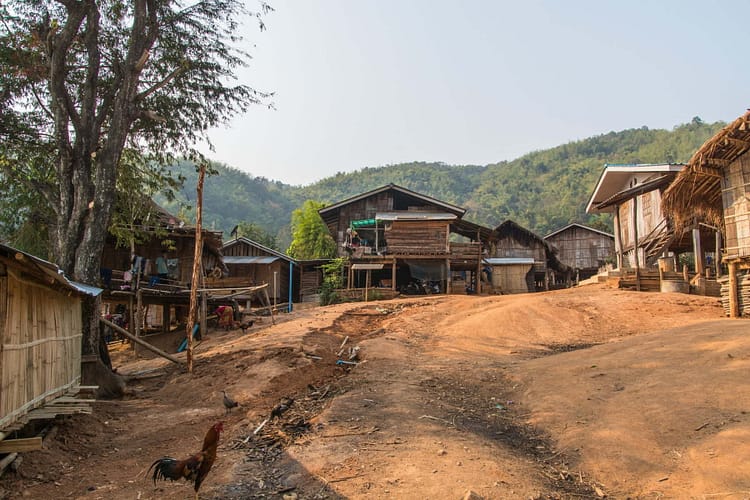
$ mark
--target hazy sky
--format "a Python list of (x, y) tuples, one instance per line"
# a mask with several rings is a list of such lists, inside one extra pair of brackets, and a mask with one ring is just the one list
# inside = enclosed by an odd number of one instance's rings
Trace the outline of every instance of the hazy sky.
[[(268, 29), (260, 34), (256, 24), (248, 23), (245, 29), (253, 59), (241, 76), (242, 82), (262, 90), (275, 92), (275, 111), (256, 106), (224, 128), (211, 133), (217, 151), (208, 153), (211, 158), (257, 176), (303, 186), (339, 172), (411, 161), (438, 161), (450, 164), (486, 164), (517, 158), (525, 153), (608, 132), (643, 126), (670, 129), (699, 115), (704, 121), (732, 121), (750, 107), (750, 67), (746, 59), (750, 1), (613, 1), (282, 0), (268, 0), (275, 11), (264, 18)], [(254, 0), (247, 0), (250, 9), (259, 9)]]

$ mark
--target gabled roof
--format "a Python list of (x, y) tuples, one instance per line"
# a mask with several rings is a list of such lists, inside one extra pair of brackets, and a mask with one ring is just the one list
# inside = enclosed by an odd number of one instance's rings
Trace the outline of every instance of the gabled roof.
[(59, 269), (57, 265), (17, 249), (0, 243), (0, 256), (4, 257), (11, 262), (17, 262), (17, 266), (25, 266), (30, 268), (38, 276), (48, 278), (43, 281), (48, 285), (53, 284), (74, 292), (80, 294), (95, 296), (99, 295), (103, 290), (99, 288), (70, 280), (64, 275), (63, 271)]
[(520, 243), (525, 245), (529, 245), (534, 242), (539, 242), (544, 248), (549, 267), (555, 270), (563, 272), (569, 271), (570, 267), (560, 261), (557, 257), (557, 250), (552, 244), (531, 231), (511, 220), (507, 220), (494, 229), (498, 239), (508, 235)]
[(578, 227), (582, 229), (590, 231), (614, 239), (614, 235), (610, 233), (589, 227), (582, 224), (576, 223), (572, 223), (547, 235), (543, 238), (546, 240), (573, 227)]
[(441, 201), (426, 195), (415, 192), (392, 183), (381, 187), (355, 196), (321, 209), (318, 211), (323, 220), (327, 223), (335, 219), (340, 208), (350, 204), (373, 196), (388, 191), (393, 191), (398, 194), (433, 205), (455, 215), (460, 218), (465, 214), (466, 209), (446, 202)]
[(605, 164), (604, 168), (599, 179), (586, 208), (586, 213), (596, 213), (600, 210), (597, 207), (607, 200), (609, 200), (620, 192), (627, 190), (633, 187), (626, 184), (635, 174), (652, 174), (656, 177), (671, 176), (675, 175), (683, 169), (686, 165), (679, 163), (667, 163), (665, 164)]
[(662, 203), (664, 211), (669, 213), (677, 229), (686, 226), (697, 217), (717, 226), (722, 225), (723, 210), (721, 181), (723, 176), (723, 169), (750, 150), (750, 110), (729, 124), (708, 140), (693, 154), (686, 167), (665, 192)]
[[(264, 252), (276, 257), (290, 262), (294, 262), (294, 259), (285, 254), (265, 246), (246, 237), (239, 237), (222, 244), (222, 250), (226, 249), (239, 243), (243, 243), (257, 248)], [(232, 259), (228, 256), (224, 256), (224, 261), (227, 263), (233, 263), (226, 259)]]

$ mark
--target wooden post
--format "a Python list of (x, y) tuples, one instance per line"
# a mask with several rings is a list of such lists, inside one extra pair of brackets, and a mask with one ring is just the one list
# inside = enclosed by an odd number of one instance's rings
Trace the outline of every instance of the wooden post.
[(632, 220), (631, 224), (633, 228), (634, 244), (634, 258), (635, 268), (636, 290), (641, 291), (640, 274), (639, 252), (638, 235), (638, 209), (637, 205), (638, 195), (633, 197)]
[(715, 235), (715, 257), (714, 255), (715, 274), (717, 280), (721, 275), (721, 244), (722, 240), (721, 235), (721, 231), (716, 230)]
[(208, 303), (207, 305), (208, 292), (205, 291), (200, 293), (201, 303), (199, 317), (199, 325), (201, 335), (205, 336), (208, 332), (207, 325), (208, 309), (207, 311)]
[(131, 334), (131, 333), (115, 324), (101, 317), (100, 321), (126, 337), (141, 345), (147, 349), (177, 364), (181, 364), (181, 361), (165, 352), (142, 340)]
[[(135, 326), (135, 337), (138, 338), (141, 336), (141, 327), (143, 323), (142, 295), (142, 290), (138, 289), (136, 293), (136, 303)], [(133, 345), (134, 354), (137, 354), (137, 341)]]
[(738, 296), (738, 284), (736, 272), (737, 272), (737, 261), (728, 262), (729, 286), (729, 317), (736, 318), (740, 316)]
[(451, 294), (452, 292), (452, 279), (450, 263), (450, 259), (449, 257), (446, 261), (447, 277), (446, 282), (445, 293), (447, 294)]
[(169, 329), (171, 321), (171, 310), (170, 304), (162, 304), (162, 333), (169, 333)]
[[(200, 266), (202, 259), (202, 209), (203, 187), (206, 169), (205, 164), (201, 164), (199, 168), (199, 173), (197, 186), (196, 213), (195, 243), (190, 295), (190, 304), (186, 331), (187, 341), (187, 368), (189, 373), (192, 373), (193, 365), (193, 337), (192, 332), (196, 319), (198, 305), (197, 300), (197, 293), (200, 283)], [(201, 334), (207, 333), (202, 330)]]
[(694, 258), (695, 271), (696, 275), (700, 276), (704, 275), (704, 258), (702, 246), (701, 247), (700, 231), (699, 227), (695, 227), (692, 231), (692, 239)]
[(393, 259), (392, 266), (392, 272), (391, 274), (392, 278), (392, 282), (391, 287), (393, 292), (394, 291), (395, 293), (396, 287), (396, 274), (397, 264), (395, 256)]
[(366, 275), (365, 285), (364, 296), (364, 301), (367, 302), (369, 298), (369, 288), (371, 281), (371, 270), (367, 268)]
[(617, 269), (622, 271), (623, 263), (623, 252), (621, 230), (620, 218), (619, 214), (620, 204), (615, 205), (614, 219), (615, 233), (616, 255)]

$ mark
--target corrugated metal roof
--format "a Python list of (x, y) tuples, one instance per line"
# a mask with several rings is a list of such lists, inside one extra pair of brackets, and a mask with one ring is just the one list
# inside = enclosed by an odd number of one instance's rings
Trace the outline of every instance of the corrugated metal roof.
[(524, 264), (529, 265), (533, 265), (535, 261), (533, 258), (515, 258), (512, 257), (508, 258), (486, 258), (482, 260), (489, 265), (519, 265)]
[(376, 214), (376, 220), (393, 221), (432, 220), (454, 220), (458, 218), (455, 214), (435, 212), (384, 212)]
[(270, 264), (279, 259), (279, 257), (271, 256), (224, 256), (223, 258), (224, 264), (258, 264), (265, 265)]

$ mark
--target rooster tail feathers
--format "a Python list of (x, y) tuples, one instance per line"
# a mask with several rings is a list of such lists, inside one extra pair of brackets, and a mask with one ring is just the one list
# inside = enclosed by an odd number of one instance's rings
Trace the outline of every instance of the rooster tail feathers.
[(174, 481), (179, 479), (183, 476), (176, 466), (178, 462), (176, 459), (169, 457), (164, 457), (157, 460), (148, 468), (147, 476), (153, 467), (154, 471), (152, 477), (155, 484), (157, 480), (166, 480), (168, 479)]

